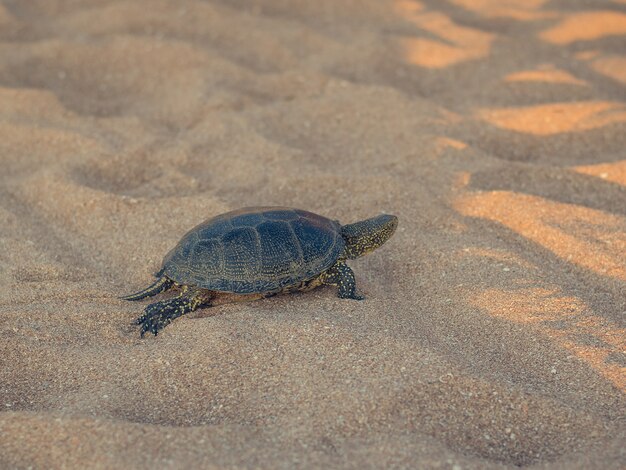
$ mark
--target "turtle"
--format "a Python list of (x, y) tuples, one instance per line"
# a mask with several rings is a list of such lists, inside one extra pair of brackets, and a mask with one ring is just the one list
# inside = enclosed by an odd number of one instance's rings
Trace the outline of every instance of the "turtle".
[(384, 214), (352, 224), (342, 225), (337, 221), (300, 209), (274, 206), (270, 207), (249, 207), (225, 213), (209, 219), (190, 230), (164, 258), (160, 269), (155, 275), (156, 281), (147, 288), (120, 298), (131, 301), (144, 299), (176, 287), (179, 291), (177, 296), (147, 305), (143, 314), (134, 323), (141, 326), (141, 338), (148, 331), (155, 335), (173, 320), (198, 308), (214, 306), (219, 299), (252, 300), (295, 291), (306, 291), (322, 285), (332, 285), (338, 287), (338, 297), (345, 299), (363, 300), (363, 296), (356, 292), (355, 275), (345, 261), (363, 256), (384, 244), (395, 232), (398, 222), (397, 216)]

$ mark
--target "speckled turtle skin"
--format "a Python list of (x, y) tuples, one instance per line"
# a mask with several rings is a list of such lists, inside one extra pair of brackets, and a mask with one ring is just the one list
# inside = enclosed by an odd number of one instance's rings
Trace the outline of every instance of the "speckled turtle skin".
[(181, 290), (178, 296), (148, 305), (144, 314), (135, 321), (141, 326), (141, 337), (147, 332), (156, 334), (174, 319), (200, 307), (211, 306), (219, 296), (229, 296), (235, 300), (251, 300), (294, 291), (305, 291), (321, 285), (337, 286), (339, 297), (362, 300), (362, 296), (357, 294), (354, 274), (345, 261), (359, 257), (382, 245), (395, 231), (397, 224), (396, 216), (384, 215), (343, 226), (339, 222), (304, 210), (285, 207), (252, 207), (229, 212), (210, 219), (190, 230), (165, 257), (155, 283), (143, 290), (121, 298), (127, 300), (138, 300), (154, 295), (176, 286)]

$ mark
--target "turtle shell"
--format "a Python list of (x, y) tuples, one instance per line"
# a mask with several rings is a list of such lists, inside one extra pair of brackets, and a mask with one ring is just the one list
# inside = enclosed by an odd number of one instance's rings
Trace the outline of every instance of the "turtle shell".
[(316, 214), (298, 209), (278, 207), (253, 207), (226, 213), (208, 220), (189, 231), (165, 258), (160, 272), (179, 284), (192, 285), (211, 290), (243, 294), (277, 292), (285, 288), (314, 278), (332, 266), (344, 251), (345, 243), (341, 235), (339, 223)]

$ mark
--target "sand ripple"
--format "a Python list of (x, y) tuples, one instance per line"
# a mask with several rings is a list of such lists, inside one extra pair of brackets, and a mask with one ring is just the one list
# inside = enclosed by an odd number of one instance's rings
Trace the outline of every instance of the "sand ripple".
[[(0, 468), (508, 468), (619, 468), (623, 466), (626, 281), (625, 76), (626, 24), (618, 2), (452, 0), (448, 2), (374, 0), (134, 1), (0, 1), (0, 411)], [(342, 301), (330, 289), (196, 312), (178, 320), (157, 337), (140, 339), (132, 321), (145, 305), (116, 299), (148, 282), (167, 251), (191, 227), (210, 216), (244, 205), (296, 205), (349, 223), (384, 211), (400, 216), (399, 231), (383, 249), (353, 264), (365, 303)]]

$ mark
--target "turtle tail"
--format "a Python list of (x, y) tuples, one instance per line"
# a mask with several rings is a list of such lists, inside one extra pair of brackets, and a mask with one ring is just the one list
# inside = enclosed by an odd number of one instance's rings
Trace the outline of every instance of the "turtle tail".
[(119, 298), (123, 300), (134, 301), (139, 300), (156, 295), (168, 289), (173, 285), (173, 281), (164, 276), (157, 279), (153, 284), (146, 288), (138, 292), (125, 296)]

